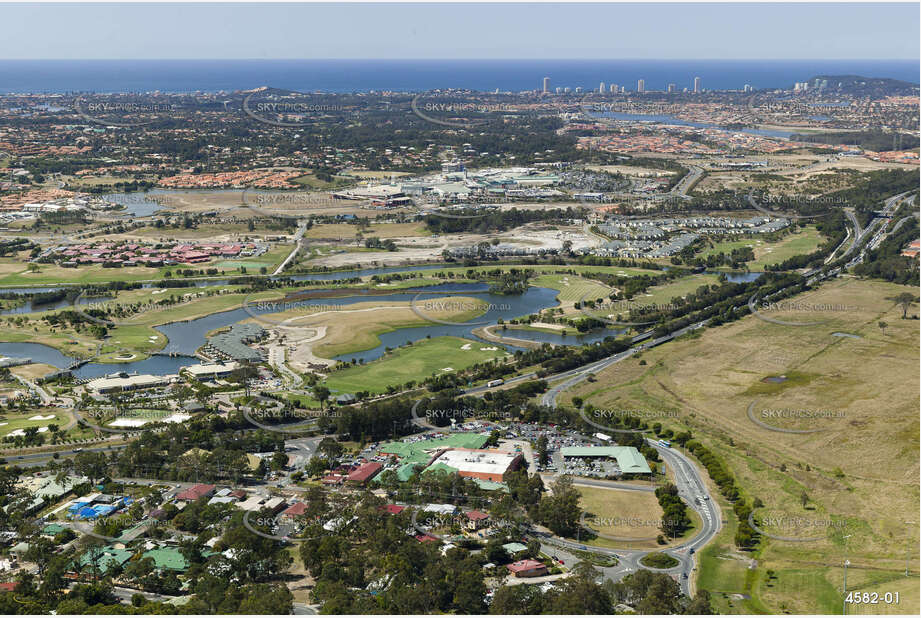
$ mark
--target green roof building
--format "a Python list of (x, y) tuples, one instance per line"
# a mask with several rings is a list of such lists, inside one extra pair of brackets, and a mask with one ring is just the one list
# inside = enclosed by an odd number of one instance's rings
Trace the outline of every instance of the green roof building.
[(162, 547), (145, 552), (141, 558), (149, 558), (153, 559), (157, 570), (170, 570), (184, 572), (189, 568), (190, 564), (186, 558), (181, 553), (178, 548), (172, 547)]
[(411, 442), (391, 442), (383, 445), (377, 450), (380, 454), (397, 456), (403, 464), (412, 463), (427, 464), (438, 450), (452, 448), (481, 449), (488, 440), (488, 436), (479, 434), (465, 433), (453, 433), (443, 437)]
[(67, 528), (59, 524), (47, 524), (42, 530), (42, 535), (51, 536), (53, 537), (67, 529)]
[(77, 562), (76, 566), (78, 571), (92, 571), (95, 562), (95, 569), (102, 573), (114, 566), (121, 567), (130, 560), (135, 553), (129, 550), (119, 549), (110, 546), (106, 546), (98, 550), (89, 550), (82, 555)]
[(601, 447), (561, 447), (561, 453), (564, 458), (590, 457), (602, 457), (615, 459), (619, 467), (623, 473), (636, 473), (651, 474), (651, 470), (642, 454), (635, 447), (613, 446), (605, 446)]

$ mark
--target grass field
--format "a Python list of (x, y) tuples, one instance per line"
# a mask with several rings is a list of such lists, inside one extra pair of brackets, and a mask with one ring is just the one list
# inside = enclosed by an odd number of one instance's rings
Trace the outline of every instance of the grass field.
[[(641, 292), (628, 301), (623, 301), (623, 312), (616, 312), (616, 304), (611, 301), (606, 301), (604, 312), (585, 309), (590, 316), (594, 314), (604, 317), (611, 315), (623, 315), (623, 319), (627, 319), (627, 315), (631, 307), (648, 306), (667, 307), (676, 298), (682, 298), (688, 294), (695, 291), (703, 285), (719, 285), (719, 275), (709, 274), (694, 274), (670, 282), (664, 285), (651, 287), (645, 292)], [(600, 295), (589, 298), (598, 298), (604, 295)]]
[(575, 303), (584, 298), (592, 299), (607, 296), (611, 289), (597, 281), (579, 277), (561, 274), (541, 275), (531, 280), (532, 285), (558, 290), (557, 300), (563, 303)]
[(40, 264), (38, 272), (30, 272), (25, 258), (20, 256), (12, 258), (0, 258), (0, 286), (20, 286), (64, 283), (73, 284), (115, 281), (131, 281), (158, 280), (164, 278), (165, 273), (188, 268), (195, 271), (216, 268), (227, 272), (219, 274), (238, 274), (241, 267), (246, 267), (248, 274), (258, 274), (260, 267), (264, 266), (271, 271), (291, 252), (292, 245), (276, 245), (261, 256), (236, 260), (227, 260), (187, 266), (185, 265), (155, 268), (142, 266), (115, 268), (104, 268), (100, 265), (84, 266), (77, 268), (66, 268), (52, 264)]
[(752, 247), (756, 260), (746, 263), (751, 271), (760, 271), (767, 265), (777, 264), (793, 256), (811, 253), (823, 242), (824, 238), (814, 226), (808, 226), (784, 237), (779, 242), (769, 243), (757, 238), (745, 238), (737, 240), (727, 240), (714, 243), (712, 247), (705, 248), (698, 256), (705, 257), (722, 252), (728, 256), (734, 248)]
[(378, 237), (384, 239), (397, 239), (402, 237), (421, 236), (428, 236), (432, 234), (426, 230), (424, 226), (418, 223), (394, 223), (376, 224), (360, 230), (357, 225), (342, 223), (338, 224), (316, 224), (305, 233), (305, 238), (318, 239), (331, 239), (350, 243), (354, 246), (356, 242), (356, 234), (360, 231), (364, 238)]
[[(401, 385), (410, 380), (421, 380), (434, 374), (447, 373), (451, 370), (459, 370), (479, 362), (502, 357), (507, 353), (502, 349), (492, 350), (480, 350), (495, 347), (485, 343), (454, 337), (439, 337), (429, 340), (421, 341), (411, 346), (398, 349), (378, 360), (363, 366), (356, 366), (331, 373), (325, 384), (333, 393), (354, 393), (360, 391), (375, 393), (385, 392), (388, 385)], [(464, 351), (463, 347), (469, 344), (469, 348)]]
[(17, 430), (23, 430), (29, 427), (43, 427), (51, 425), (57, 425), (59, 429), (63, 429), (70, 421), (70, 417), (63, 413), (58, 411), (41, 409), (40, 411), (30, 411), (23, 413), (17, 413), (13, 414), (8, 412), (0, 413), (0, 438), (4, 437)]
[[(652, 349), (599, 373), (595, 383), (585, 383), (565, 394), (563, 401), (576, 394), (597, 407), (676, 411), (677, 417), (662, 422), (675, 429), (687, 428), (727, 464), (748, 500), (759, 499), (765, 504), (755, 515), (838, 522), (831, 528), (790, 530), (785, 536), (822, 539), (809, 542), (788, 542), (765, 538), (756, 552), (740, 552), (733, 546), (733, 513), (724, 504), (723, 511), (729, 525), (703, 553), (699, 586), (721, 593), (720, 610), (808, 613), (840, 612), (841, 597), (834, 598), (827, 592), (837, 586), (845, 553), (855, 567), (849, 574), (849, 586), (903, 589), (901, 612), (918, 612), (918, 556), (911, 556), (912, 578), (903, 578), (906, 546), (910, 534), (904, 521), (919, 521), (918, 321), (901, 319), (901, 309), (886, 299), (911, 288), (880, 282), (841, 278), (792, 299), (805, 305), (848, 307), (841, 311), (780, 313), (776, 316), (793, 321), (829, 320), (823, 324), (797, 327), (767, 323), (754, 316)], [(754, 401), (757, 410), (808, 411), (814, 416), (765, 418), (766, 423), (785, 429), (819, 429), (809, 434), (775, 432), (752, 422), (746, 411)], [(765, 383), (768, 376), (787, 376), (786, 382)], [(795, 580), (796, 594), (777, 586)], [(752, 599), (733, 599), (732, 594), (749, 594)], [(767, 570), (774, 570), (778, 579), (767, 580)], [(841, 332), (852, 333), (860, 338), (833, 336)], [(755, 569), (747, 568), (750, 558), (758, 561)], [(879, 578), (890, 578), (886, 585), (879, 584)]]
[(447, 297), (420, 301), (414, 305), (421, 316), (415, 312), (408, 301), (387, 301), (386, 296), (379, 299), (342, 306), (322, 307), (322, 300), (301, 308), (263, 316), (275, 322), (284, 322), (289, 326), (325, 329), (325, 336), (312, 348), (315, 355), (327, 359), (374, 348), (380, 345), (380, 334), (404, 328), (424, 326), (433, 324), (423, 316), (462, 323), (485, 313), (486, 302), (470, 297)]

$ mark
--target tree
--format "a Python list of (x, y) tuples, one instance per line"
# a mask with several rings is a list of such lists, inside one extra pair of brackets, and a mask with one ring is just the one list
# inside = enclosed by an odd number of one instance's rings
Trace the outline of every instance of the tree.
[(538, 463), (543, 466), (549, 462), (548, 443), (548, 439), (544, 434), (538, 437), (537, 443), (538, 459)]
[(887, 300), (893, 301), (896, 305), (901, 306), (903, 312), (902, 315), (902, 319), (907, 319), (907, 312), (911, 307), (919, 302), (919, 297), (907, 292), (903, 292), (893, 297), (887, 297)]
[(578, 530), (582, 510), (579, 505), (580, 493), (575, 488), (570, 477), (561, 475), (553, 484), (551, 496), (545, 496), (540, 499), (539, 512), (542, 522), (556, 534), (562, 536), (570, 536)]
[(288, 462), (288, 455), (283, 451), (277, 451), (272, 455), (271, 466), (272, 471), (278, 471), (284, 469)]
[(321, 406), (321, 411), (323, 410), (324, 404), (330, 397), (330, 392), (328, 388), (324, 386), (316, 386), (313, 390), (314, 398), (320, 402)]

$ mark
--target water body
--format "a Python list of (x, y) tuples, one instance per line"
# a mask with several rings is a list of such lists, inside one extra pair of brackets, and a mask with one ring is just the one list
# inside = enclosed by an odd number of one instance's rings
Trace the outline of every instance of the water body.
[(645, 122), (702, 128), (711, 128), (733, 133), (743, 133), (768, 137), (774, 137), (788, 139), (793, 133), (792, 131), (774, 130), (749, 128), (737, 129), (728, 129), (712, 123), (705, 123), (683, 120), (670, 115), (636, 114), (617, 112), (599, 112), (591, 115), (633, 122)]
[[(172, 357), (156, 355), (142, 361), (126, 363), (88, 363), (73, 371), (74, 375), (81, 378), (95, 378), (118, 372), (136, 372), (142, 374), (162, 375), (175, 374), (183, 367), (201, 363), (198, 358), (184, 357)], [(76, 360), (45, 344), (25, 343), (0, 343), (0, 356), (19, 358), (31, 358), (33, 362), (47, 364), (62, 370), (68, 367)]]
[[(497, 322), (501, 318), (506, 321), (560, 305), (556, 300), (557, 290), (532, 286), (522, 295), (500, 295), (488, 293), (488, 285), (480, 283), (443, 283), (435, 286), (411, 289), (388, 295), (373, 295), (368, 291), (347, 297), (310, 299), (304, 303), (334, 307), (345, 307), (370, 300), (410, 301), (418, 297), (416, 304), (421, 312), (425, 312), (424, 300), (441, 297), (448, 293), (458, 293), (480, 299), (491, 306), (486, 313), (460, 325), (433, 324), (417, 327), (400, 329), (379, 335), (380, 345), (368, 350), (339, 356), (334, 360), (370, 362), (384, 356), (387, 347), (396, 348), (410, 341), (416, 342), (428, 337), (453, 336), (483, 341), (484, 345), (497, 345), (480, 339), (473, 334), (474, 329)], [(121, 371), (155, 375), (174, 374), (181, 368), (200, 362), (192, 355), (206, 342), (206, 333), (261, 315), (275, 311), (271, 307), (260, 308), (255, 304), (245, 309), (241, 308), (208, 315), (194, 320), (171, 323), (154, 328), (168, 338), (168, 352), (179, 356), (154, 355), (142, 361), (123, 363), (88, 363), (73, 372), (78, 378), (93, 378)], [(601, 341), (606, 337), (620, 335), (624, 330), (607, 329), (585, 334), (514, 330), (505, 331), (507, 337), (565, 345), (579, 345)], [(31, 343), (0, 343), (0, 356), (25, 357), (62, 369), (70, 366), (76, 360), (46, 345)], [(395, 267), (380, 269), (365, 269), (310, 276), (340, 278), (412, 269)], [(731, 283), (752, 281), (763, 273), (723, 273)], [(438, 264), (414, 268), (421, 270), (441, 268)], [(505, 348), (515, 350), (520, 348), (506, 343)], [(322, 291), (305, 287), (308, 292)]]
[[(72, 302), (66, 299), (63, 299), (59, 301), (39, 304), (34, 304), (32, 300), (26, 301), (23, 305), (7, 309), (0, 311), (0, 315), (12, 315), (29, 313), (33, 312), (48, 311), (67, 308), (73, 306)], [(111, 300), (113, 297), (81, 297), (77, 299), (77, 305), (82, 305)]]
[[(382, 267), (290, 275), (278, 277), (272, 277), (273, 280), (288, 278), (295, 281), (331, 281), (402, 272), (415, 272), (444, 269), (452, 266), (441, 264)], [(60, 290), (62, 286), (18, 288), (15, 287), (0, 288), (0, 293), (26, 294)], [(746, 282), (754, 280), (763, 273), (728, 272), (708, 271), (707, 274), (726, 274), (729, 281), (734, 282)], [(201, 288), (228, 285), (230, 278), (198, 280), (193, 282), (195, 287)], [(150, 289), (159, 287), (154, 283), (143, 283), (141, 288)]]
[(793, 84), (821, 74), (841, 75), (849, 74), (900, 79), (918, 83), (917, 60), (528, 60), (4, 60), (0, 61), (0, 92), (32, 93), (55, 92), (212, 92), (248, 89), (264, 85), (301, 91), (366, 92), (371, 90), (424, 91), (439, 88), (461, 88), (492, 92), (496, 89), (515, 92), (541, 88), (543, 77), (550, 76), (552, 87), (580, 87), (590, 91), (602, 81), (635, 88), (638, 79), (644, 79), (648, 90), (664, 90), (670, 82), (689, 89), (698, 75), (705, 90), (741, 89), (745, 83), (757, 88), (792, 88)]
[[(412, 290), (385, 296), (364, 294), (340, 298), (315, 298), (305, 303), (335, 307), (345, 307), (371, 299), (407, 302), (418, 296), (417, 306), (421, 312), (425, 313), (425, 300), (444, 296), (445, 292), (458, 292), (480, 299), (490, 304), (490, 310), (466, 324), (458, 325), (433, 324), (418, 327), (402, 329), (380, 335), (381, 344), (370, 350), (336, 357), (336, 360), (349, 361), (353, 359), (370, 362), (384, 355), (387, 347), (395, 348), (409, 341), (417, 342), (428, 337), (449, 336), (463, 337), (479, 340), (471, 331), (485, 324), (495, 323), (500, 317), (506, 320), (558, 305), (555, 289), (531, 287), (524, 295), (506, 296), (488, 293), (484, 284), (446, 284), (433, 288)], [(115, 364), (109, 363), (88, 363), (73, 372), (77, 377), (92, 378), (123, 371), (159, 375), (176, 373), (181, 368), (201, 362), (192, 356), (205, 342), (207, 333), (275, 310), (254, 305), (246, 309), (240, 308), (213, 314), (192, 320), (167, 324), (155, 329), (167, 337), (169, 352), (180, 356), (164, 356), (156, 355), (142, 361)], [(33, 343), (0, 343), (0, 356), (25, 357), (62, 369), (70, 366), (76, 360), (47, 345)], [(522, 337), (530, 340), (566, 344), (586, 343), (599, 340), (616, 333), (612, 331), (600, 331), (583, 337), (531, 332)], [(484, 346), (496, 344), (483, 341)], [(503, 346), (517, 350), (514, 346)]]

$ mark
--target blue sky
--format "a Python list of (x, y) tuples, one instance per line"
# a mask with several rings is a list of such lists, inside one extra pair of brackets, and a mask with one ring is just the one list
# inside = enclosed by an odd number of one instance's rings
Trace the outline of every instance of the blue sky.
[(919, 58), (919, 3), (663, 4), (275, 4), (211, 3), (189, 4), (104, 4), (0, 4), (0, 59), (48, 59), (147, 58), (151, 59), (328, 58), (380, 58), (703, 59), (719, 58), (732, 59), (915, 59)]

